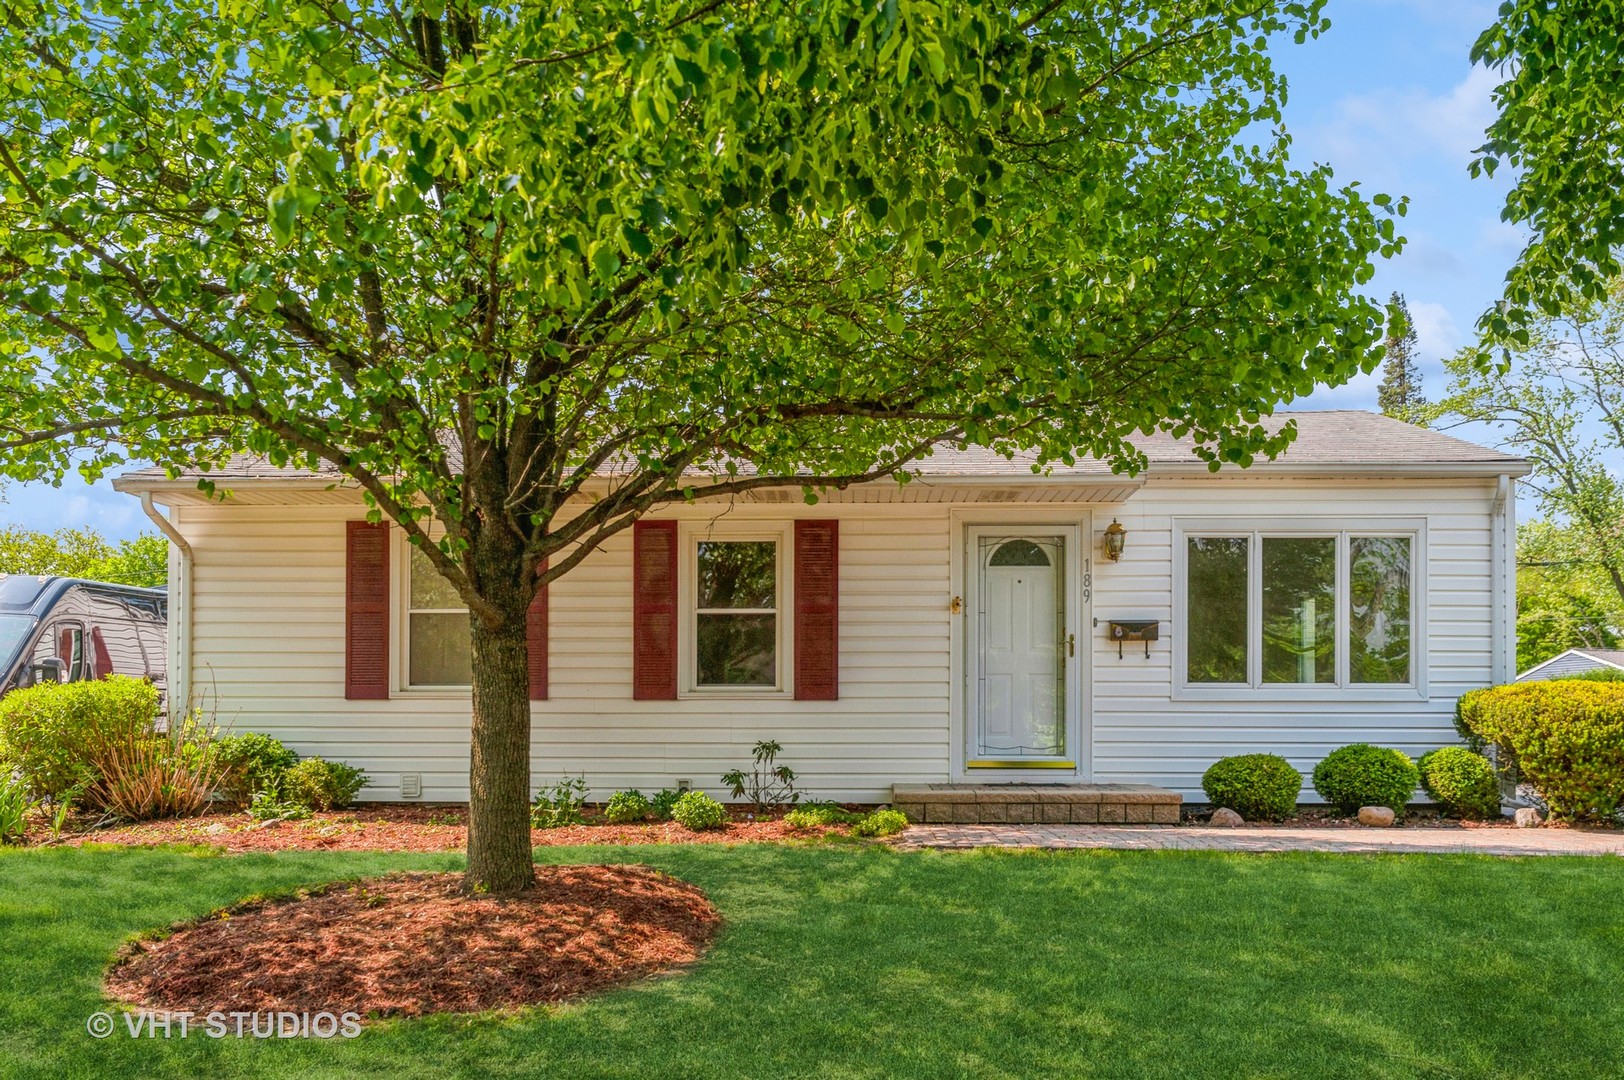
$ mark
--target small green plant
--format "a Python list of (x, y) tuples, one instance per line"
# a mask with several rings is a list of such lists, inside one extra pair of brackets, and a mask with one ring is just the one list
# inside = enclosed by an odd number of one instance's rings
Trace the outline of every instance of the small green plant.
[(1462, 747), (1444, 747), (1424, 753), (1417, 764), (1423, 788), (1447, 811), (1459, 817), (1484, 820), (1498, 817), (1500, 812), (1499, 783), (1492, 764), (1485, 758)]
[(27, 817), (34, 804), (26, 786), (19, 780), (0, 780), (0, 844), (20, 843), (25, 837), (27, 829)]
[(1220, 759), (1207, 769), (1202, 779), (1202, 787), (1211, 805), (1233, 810), (1248, 820), (1282, 820), (1294, 814), (1303, 777), (1284, 757), (1270, 754), (1247, 754)]
[(259, 732), (248, 731), (226, 735), (215, 741), (215, 748), (221, 771), (220, 795), (233, 806), (246, 806), (258, 793), (277, 789), (288, 771), (299, 762), (298, 754), (273, 737)]
[(292, 802), (314, 811), (325, 811), (349, 805), (362, 788), (370, 782), (365, 771), (349, 764), (314, 756), (301, 760), (286, 771), (276, 792), (285, 801)]
[(692, 831), (705, 831), (722, 827), (727, 822), (727, 812), (722, 804), (701, 791), (690, 791), (681, 795), (672, 808), (672, 816), (675, 821)]
[(50, 820), (50, 828), (51, 838), (53, 842), (59, 841), (72, 807), (72, 797), (64, 797), (57, 801), (51, 813)]
[(646, 820), (650, 814), (652, 807), (648, 799), (638, 790), (618, 791), (610, 798), (605, 806), (604, 815), (609, 822), (617, 824), (627, 824)]
[(784, 823), (791, 829), (808, 829), (844, 825), (855, 825), (864, 820), (865, 815), (858, 812), (848, 811), (834, 804), (824, 803), (802, 805), (784, 816)]
[(248, 807), (247, 813), (257, 821), (290, 820), (301, 820), (311, 817), (311, 810), (300, 803), (283, 799), (273, 790), (259, 792), (253, 796)]
[(562, 777), (557, 783), (538, 792), (531, 806), (531, 823), (534, 828), (546, 829), (562, 827), (581, 823), (583, 819), (581, 813), (588, 788), (583, 775)]
[(650, 808), (654, 820), (663, 822), (671, 820), (673, 808), (684, 792), (673, 789), (662, 789), (651, 799)]
[(898, 833), (906, 829), (910, 823), (903, 813), (894, 809), (880, 809), (874, 811), (852, 826), (852, 835), (862, 837), (884, 837)]
[(722, 783), (729, 787), (733, 798), (745, 798), (751, 803), (755, 813), (762, 814), (774, 806), (798, 803), (804, 794), (795, 789), (796, 774), (789, 767), (776, 764), (776, 756), (783, 749), (777, 741), (759, 741), (753, 747), (751, 769), (747, 771), (735, 769), (720, 777)]
[(1341, 747), (1330, 754), (1314, 768), (1312, 780), (1316, 792), (1341, 813), (1352, 816), (1363, 806), (1388, 806), (1401, 818), (1420, 780), (1416, 767), (1408, 756), (1397, 750), (1360, 743)]

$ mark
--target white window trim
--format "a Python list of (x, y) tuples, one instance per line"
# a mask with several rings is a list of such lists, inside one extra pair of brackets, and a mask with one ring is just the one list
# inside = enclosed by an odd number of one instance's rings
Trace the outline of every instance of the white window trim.
[(413, 546), (403, 530), (395, 529), (396, 542), (392, 556), (392, 576), (394, 580), (394, 602), (391, 607), (394, 630), (392, 644), (393, 694), (418, 698), (440, 697), (456, 699), (471, 697), (471, 685), (415, 685), (410, 683), (410, 617), (414, 612), (467, 614), (467, 608), (430, 608), (414, 609), (411, 605), (411, 566)]
[[(1427, 521), (1423, 518), (1331, 517), (1277, 518), (1186, 518), (1173, 520), (1173, 646), (1172, 699), (1202, 701), (1265, 701), (1403, 702), (1428, 699), (1427, 598)], [(1327, 684), (1266, 683), (1262, 682), (1261, 619), (1261, 541), (1266, 538), (1336, 537), (1336, 682)], [(1349, 539), (1355, 536), (1411, 538), (1411, 682), (1404, 684), (1357, 684), (1350, 681), (1349, 619), (1348, 615)], [(1248, 684), (1190, 683), (1187, 678), (1188, 587), (1187, 570), (1188, 538), (1207, 536), (1248, 537), (1247, 628)]]
[[(678, 592), (679, 596), (678, 655), (678, 699), (714, 700), (720, 698), (758, 700), (793, 698), (792, 622), (794, 609), (793, 574), (793, 522), (716, 522), (679, 524)], [(698, 548), (701, 541), (770, 541), (776, 543), (776, 678), (773, 686), (699, 686), (697, 680), (697, 570)]]

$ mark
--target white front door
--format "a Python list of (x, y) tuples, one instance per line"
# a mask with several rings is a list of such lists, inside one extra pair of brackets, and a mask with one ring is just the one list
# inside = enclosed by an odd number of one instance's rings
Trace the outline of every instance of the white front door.
[(1071, 687), (1075, 640), (1068, 602), (1068, 569), (1076, 530), (1065, 527), (1037, 527), (1031, 530), (976, 528), (968, 530), (967, 730), (966, 767), (976, 769), (1073, 766), (1076, 754)]

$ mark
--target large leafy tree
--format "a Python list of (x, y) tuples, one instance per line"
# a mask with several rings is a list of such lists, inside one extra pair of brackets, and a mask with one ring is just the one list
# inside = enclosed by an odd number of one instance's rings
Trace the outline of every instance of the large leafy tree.
[(1593, 0), (1587, 3), (1554, 3), (1549, 0), (1508, 0), (1500, 6), (1496, 23), (1483, 32), (1472, 49), (1472, 60), (1503, 72), (1506, 77), (1493, 93), (1499, 113), (1472, 168), (1475, 174), (1509, 167), (1516, 175), (1501, 216), (1530, 230), (1530, 240), (1508, 276), (1503, 301), (1480, 319), (1479, 329), (1489, 344), (1522, 344), (1536, 321), (1604, 298), (1610, 281), (1620, 275), (1619, 249), (1624, 245), (1624, 111), (1620, 110), (1620, 87), (1624, 85), (1624, 0)]
[[(538, 582), (567, 573), (606, 538), (662, 503), (790, 483), (812, 490), (894, 476), (941, 439), (1036, 448), (1047, 461), (1089, 452), (1134, 466), (1129, 433), (1162, 428), (1194, 436), (1210, 460), (1245, 462), (1289, 442), (1256, 422), (1280, 401), (1373, 367), (1383, 315), (1355, 289), (1396, 245), (1393, 201), (1335, 185), (1327, 168), (1292, 169), (1278, 124), (1284, 88), (1267, 63), (1268, 39), (1321, 32), (1320, 0), (1119, 0), (1110, 4), (659, 0), (535, 3), (192, 0), (15, 0), (0, 35), (0, 449), (14, 477), (53, 476), (80, 460), (92, 475), (132, 455), (182, 471), (247, 451), (306, 467), (327, 462), (409, 535), (470, 606), (474, 665), (469, 886), (504, 893), (528, 884), (529, 731), (523, 613)], [(607, 494), (578, 498), (606, 470), (615, 477)]]
[(1522, 672), (1570, 648), (1615, 649), (1620, 646), (1620, 632), (1624, 627), (1624, 602), (1604, 569), (1592, 558), (1582, 531), (1543, 519), (1519, 526), (1517, 541), (1517, 669)]
[(51, 575), (74, 577), (148, 587), (161, 586), (167, 581), (168, 543), (161, 537), (149, 534), (114, 544), (94, 530), (67, 528), (48, 533), (14, 527), (0, 527), (0, 574)]
[(1548, 553), (1537, 560), (1569, 568), (1568, 578), (1582, 570), (1589, 581), (1603, 583), (1612, 612), (1624, 611), (1624, 480), (1617, 471), (1624, 460), (1624, 285), (1616, 285), (1602, 302), (1580, 304), (1571, 315), (1540, 318), (1527, 324), (1527, 345), (1512, 347), (1508, 366), (1483, 367), (1471, 348), (1444, 362), (1451, 379), (1447, 396), (1434, 409), (1448, 423), (1486, 424), (1502, 436), (1506, 445), (1525, 455), (1535, 468), (1525, 483), (1537, 494), (1541, 509), (1559, 531), (1520, 538), (1519, 545), (1535, 542)]

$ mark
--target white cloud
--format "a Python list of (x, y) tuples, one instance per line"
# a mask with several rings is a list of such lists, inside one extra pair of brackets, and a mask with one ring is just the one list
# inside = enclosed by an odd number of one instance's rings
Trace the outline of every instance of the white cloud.
[(1450, 312), (1443, 304), (1427, 301), (1407, 301), (1413, 326), (1416, 332), (1418, 359), (1424, 367), (1435, 367), (1441, 359), (1454, 353), (1466, 343)]
[(1335, 103), (1327, 120), (1304, 131), (1300, 143), (1315, 160), (1326, 160), (1336, 167), (1340, 177), (1358, 178), (1385, 188), (1398, 187), (1400, 180), (1414, 175), (1402, 165), (1403, 160), (1424, 157), (1439, 159), (1462, 177), (1496, 112), (1490, 94), (1501, 77), (1485, 68), (1474, 66), (1462, 81), (1438, 95), (1419, 87), (1389, 88), (1345, 96)]

